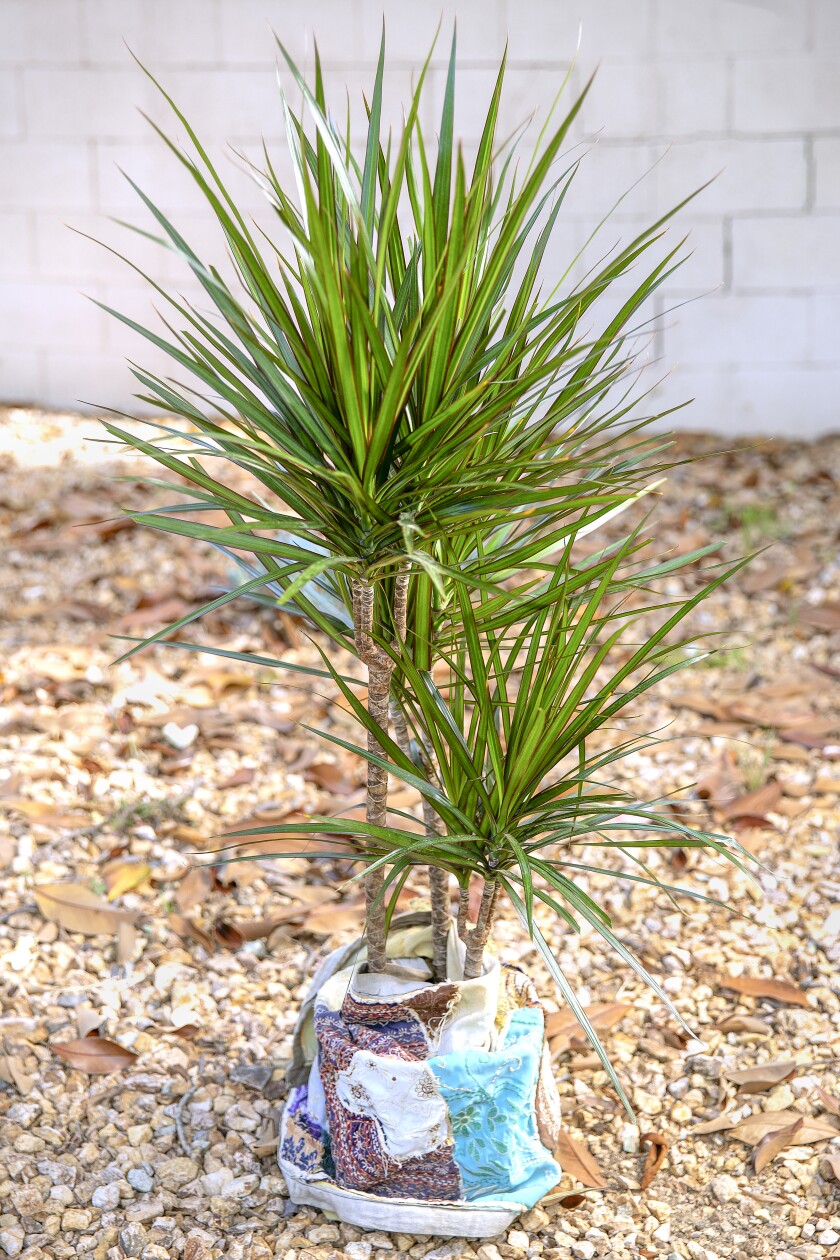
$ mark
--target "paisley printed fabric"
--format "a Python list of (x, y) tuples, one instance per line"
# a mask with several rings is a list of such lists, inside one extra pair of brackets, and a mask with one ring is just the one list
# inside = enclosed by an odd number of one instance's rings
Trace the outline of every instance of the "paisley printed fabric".
[[(521, 1208), (532, 1206), (558, 1182), (561, 1170), (552, 1155), (559, 1131), (559, 1100), (545, 1045), (545, 1016), (527, 975), (490, 959), (482, 977), (431, 984), (426, 960), (431, 954), (431, 929), (391, 932), (389, 947), (403, 967), (400, 977), (359, 971), (360, 951), (342, 950), (336, 966), (323, 965), (302, 1011), (295, 1037), (295, 1081), (300, 1081), (308, 1067), (308, 1078), (293, 1089), (284, 1113), (279, 1162), (294, 1178), (390, 1198)], [(463, 975), (463, 946), (453, 929), (450, 937), (448, 975)]]

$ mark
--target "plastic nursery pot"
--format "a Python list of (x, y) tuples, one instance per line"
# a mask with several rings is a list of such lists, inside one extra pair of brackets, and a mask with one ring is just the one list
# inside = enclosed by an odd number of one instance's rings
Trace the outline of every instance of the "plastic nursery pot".
[(545, 1042), (545, 1015), (528, 976), (485, 955), (484, 975), (465, 981), (463, 977), (464, 947), (452, 925), (448, 946), (448, 981), (431, 984), (432, 937), (427, 915), (404, 915), (392, 922), (387, 953), (400, 967), (401, 975), (362, 972), (365, 950), (361, 939), (331, 953), (320, 967), (298, 1017), (289, 1080), (292, 1087), (283, 1114), (278, 1158), (292, 1202), (319, 1207), (329, 1216), (362, 1228), (479, 1239), (496, 1236), (556, 1185), (562, 1172), (553, 1155), (560, 1129), (560, 1104)]

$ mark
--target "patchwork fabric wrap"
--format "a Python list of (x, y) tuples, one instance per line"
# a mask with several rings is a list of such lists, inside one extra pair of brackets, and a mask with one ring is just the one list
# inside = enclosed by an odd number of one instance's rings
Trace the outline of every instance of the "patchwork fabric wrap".
[[(560, 1130), (560, 1105), (546, 1047), (544, 1014), (528, 976), (488, 956), (482, 977), (430, 983), (431, 929), (426, 915), (419, 925), (406, 915), (391, 926), (388, 955), (401, 964), (401, 976), (362, 972), (365, 950), (361, 940), (333, 953), (322, 964), (301, 1010), (295, 1034), (290, 1094), (283, 1117), (278, 1159), (293, 1201), (317, 1206), (340, 1219), (363, 1227), (463, 1237), (493, 1237), (555, 1186), (562, 1171), (553, 1156)], [(448, 945), (448, 976), (463, 977), (464, 947), (453, 926)]]

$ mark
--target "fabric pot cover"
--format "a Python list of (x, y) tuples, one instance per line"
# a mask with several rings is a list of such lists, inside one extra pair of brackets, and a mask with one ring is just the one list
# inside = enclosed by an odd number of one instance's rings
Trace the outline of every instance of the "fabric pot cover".
[[(494, 1237), (556, 1185), (562, 1171), (553, 1156), (560, 1128), (560, 1104), (545, 1042), (545, 1017), (531, 981), (523, 972), (486, 955), (483, 976), (431, 984), (432, 939), (428, 916), (407, 915), (395, 920), (388, 938), (388, 956), (401, 965), (402, 976), (362, 972), (366, 948), (361, 940), (329, 954), (319, 969), (298, 1017), (289, 1079), (292, 1087), (283, 1114), (278, 1159), (294, 1203), (313, 1205), (353, 1225), (399, 1232), (475, 1237)], [(464, 948), (453, 925), (448, 944), (448, 975), (463, 978)]]

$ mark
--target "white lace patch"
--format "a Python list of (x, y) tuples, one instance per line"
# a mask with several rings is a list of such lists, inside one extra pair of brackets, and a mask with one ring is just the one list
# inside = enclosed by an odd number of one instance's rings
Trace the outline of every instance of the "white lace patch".
[(397, 1059), (360, 1050), (354, 1056), (349, 1068), (337, 1075), (336, 1084), (338, 1097), (342, 1105), (352, 1113), (373, 1118), (377, 1121), (386, 1152), (398, 1162), (423, 1155), (449, 1142), (448, 1109), (440, 1094), (433, 1074), (424, 1063)]

